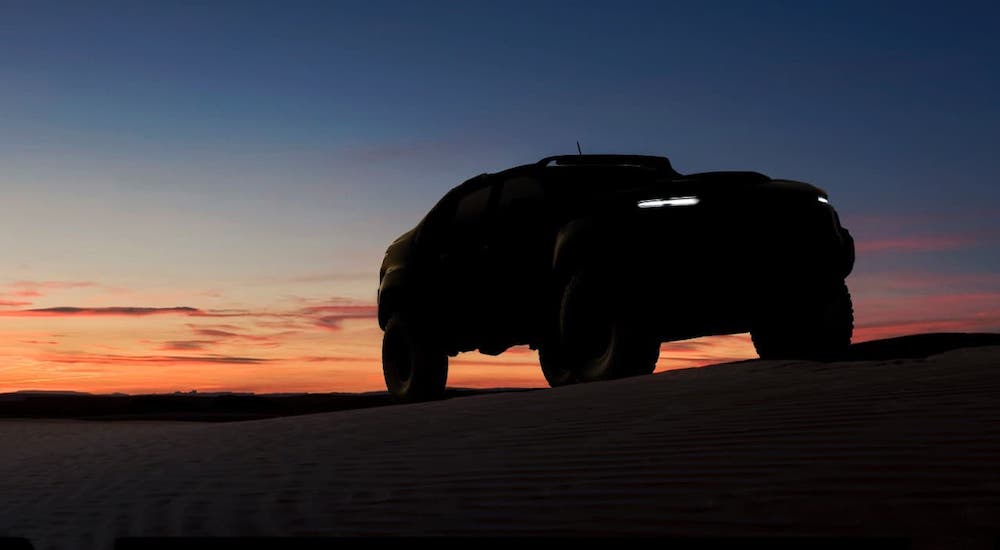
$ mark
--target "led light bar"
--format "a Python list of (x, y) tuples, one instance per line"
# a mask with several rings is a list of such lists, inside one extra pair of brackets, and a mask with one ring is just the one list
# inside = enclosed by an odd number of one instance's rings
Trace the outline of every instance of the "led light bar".
[(692, 206), (698, 204), (700, 201), (698, 197), (692, 196), (686, 196), (684, 197), (676, 197), (652, 199), (638, 201), (637, 206), (640, 208), (653, 208), (683, 206)]

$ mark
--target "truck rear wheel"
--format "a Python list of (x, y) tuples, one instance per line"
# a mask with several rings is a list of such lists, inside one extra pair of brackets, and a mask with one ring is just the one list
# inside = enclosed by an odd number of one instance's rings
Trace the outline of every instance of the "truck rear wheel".
[(438, 399), (443, 396), (446, 385), (448, 369), (448, 358), (446, 353), (439, 350), (427, 333), (427, 331), (405, 314), (395, 313), (390, 317), (384, 333), (382, 349), (383, 372), (387, 388), (398, 399), (409, 402)]
[(550, 342), (540, 346), (538, 352), (540, 365), (543, 375), (551, 388), (568, 385), (576, 383), (577, 381), (570, 364), (561, 354), (561, 346), (554, 342)]
[(564, 289), (559, 313), (557, 337), (541, 348), (539, 354), (543, 372), (552, 387), (569, 383), (605, 380), (652, 373), (659, 353), (659, 342), (652, 338), (635, 313), (616, 298), (613, 287), (592, 272), (581, 271), (571, 277)]
[(843, 356), (851, 342), (854, 320), (851, 296), (845, 283), (841, 283), (826, 292), (818, 292), (801, 300), (790, 300), (769, 312), (751, 333), (752, 339), (759, 356), (763, 359), (792, 359), (831, 360)]

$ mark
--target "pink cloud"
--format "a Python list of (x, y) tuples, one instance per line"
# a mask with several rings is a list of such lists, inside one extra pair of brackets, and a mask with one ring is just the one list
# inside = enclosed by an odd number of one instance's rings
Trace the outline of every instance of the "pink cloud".
[(305, 308), (301, 311), (303, 315), (312, 319), (314, 326), (333, 331), (340, 330), (342, 321), (348, 319), (354, 319), (375, 318), (377, 315), (377, 306), (373, 305), (328, 305), (324, 306), (313, 306)]
[(139, 317), (153, 315), (166, 315), (173, 314), (194, 317), (223, 318), (263, 316), (282, 317), (288, 314), (260, 312), (260, 313), (241, 310), (202, 310), (197, 308), (185, 306), (166, 307), (123, 306), (89, 307), (60, 306), (56, 307), (6, 311), (0, 311), (0, 316), (15, 317), (83, 317), (118, 316), (130, 316)]
[(183, 351), (202, 350), (217, 343), (216, 341), (208, 340), (177, 340), (166, 342), (158, 348), (161, 351)]
[(194, 332), (201, 336), (221, 338), (228, 338), (241, 336), (237, 333), (229, 330), (211, 329), (195, 329)]
[(921, 333), (946, 332), (994, 332), (1000, 329), (1000, 314), (990, 317), (973, 317), (946, 319), (933, 319), (914, 321), (893, 321), (877, 323), (867, 323), (858, 325), (855, 329), (853, 341), (858, 342)]
[(856, 250), (861, 253), (876, 252), (925, 252), (951, 250), (966, 247), (976, 243), (977, 239), (966, 236), (915, 236), (868, 240), (860, 240), (856, 242)]
[(198, 315), (202, 313), (199, 309), (188, 307), (167, 307), (163, 308), (153, 307), (54, 307), (26, 310), (5, 311), (0, 312), (0, 316), (15, 317), (37, 317), (88, 316), (143, 316), (167, 314)]
[(168, 366), (181, 365), (236, 364), (261, 364), (270, 362), (273, 360), (260, 358), (238, 356), (218, 355), (185, 356), (179, 355), (132, 355), (110, 354), (51, 354), (40, 356), (41, 361), (59, 364), (75, 364), (126, 365), (164, 365)]
[(233, 324), (218, 324), (204, 325), (191, 323), (187, 323), (186, 326), (192, 330), (211, 329), (226, 331), (234, 331), (241, 330), (241, 327)]
[(1000, 289), (1000, 274), (984, 273), (940, 273), (895, 271), (897, 272), (865, 273), (857, 273), (852, 275), (848, 282), (852, 291), (880, 290), (885, 289), (906, 291), (919, 290), (933, 290), (938, 291), (943, 288), (984, 289)]
[(22, 298), (37, 298), (42, 296), (47, 293), (42, 291), (53, 291), (66, 290), (100, 286), (96, 283), (87, 281), (17, 281), (7, 285), (7, 291), (0, 293), (0, 295), (4, 295)]
[(12, 288), (32, 290), (46, 289), (55, 290), (60, 290), (90, 287), (97, 287), (98, 283), (87, 281), (17, 281), (7, 285)]

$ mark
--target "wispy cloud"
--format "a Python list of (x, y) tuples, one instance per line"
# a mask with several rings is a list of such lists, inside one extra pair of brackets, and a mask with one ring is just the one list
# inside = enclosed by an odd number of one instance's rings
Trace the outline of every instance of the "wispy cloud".
[(198, 337), (213, 339), (213, 342), (217, 343), (229, 340), (238, 340), (255, 343), (261, 345), (279, 345), (282, 339), (299, 333), (299, 331), (284, 331), (276, 333), (264, 334), (258, 334), (242, 331), (238, 328), (229, 330), (223, 330), (215, 328), (192, 328), (193, 334)]
[(62, 290), (91, 287), (97, 287), (99, 283), (88, 281), (22, 281), (13, 282), (6, 286), (12, 289), (18, 289), (24, 291), (33, 291), (38, 292), (42, 290)]
[(340, 330), (341, 326), (341, 322), (347, 319), (356, 319), (373, 318), (377, 316), (377, 307), (373, 305), (328, 305), (324, 306), (314, 306), (305, 308), (300, 312), (304, 316), (312, 319), (313, 324), (318, 327), (329, 330)]
[(49, 291), (99, 286), (95, 283), (84, 281), (16, 281), (0, 286), (0, 307), (23, 307), (32, 305), (33, 301), (27, 300), (44, 296)]
[[(4, 290), (0, 290), (0, 305), (23, 307), (33, 302), (22, 300), (28, 298), (39, 298), (53, 291), (57, 291), (100, 286), (96, 283), (87, 281), (16, 281), (2, 286)], [(17, 298), (17, 300), (10, 300), (4, 297)]]
[(988, 273), (942, 273), (915, 271), (891, 271), (889, 272), (859, 273), (852, 274), (848, 284), (853, 292), (879, 292), (894, 291), (913, 292), (920, 291), (939, 292), (943, 289), (984, 290), (1000, 290), (1000, 274)]
[(932, 332), (994, 332), (1000, 329), (1000, 315), (992, 316), (977, 316), (942, 319), (928, 319), (915, 321), (901, 320), (859, 324), (855, 330), (853, 341), (858, 342), (905, 335)]
[(158, 348), (161, 351), (187, 351), (202, 350), (215, 344), (217, 344), (217, 341), (211, 340), (174, 340), (172, 341), (168, 341)]
[(0, 311), (0, 316), (15, 317), (82, 317), (125, 316), (140, 317), (154, 315), (181, 315), (193, 317), (222, 318), (258, 317), (284, 317), (290, 315), (285, 313), (258, 312), (243, 310), (203, 310), (198, 308), (186, 306), (164, 307), (129, 306), (83, 307), (66, 306)]
[(166, 366), (179, 365), (237, 364), (260, 364), (272, 362), (272, 359), (239, 356), (221, 355), (141, 355), (66, 353), (64, 354), (50, 354), (39, 357), (43, 361), (56, 364), (85, 364), (118, 365), (122, 366), (131, 365), (162, 365)]
[(193, 330), (195, 334), (202, 336), (218, 338), (226, 338), (239, 337), (241, 335), (231, 330), (225, 330), (209, 328), (207, 329), (196, 329)]
[(193, 315), (204, 315), (203, 311), (190, 307), (73, 307), (66, 306), (46, 308), (8, 311), (0, 312), (0, 316), (23, 317), (30, 317), (34, 316), (47, 317), (72, 316), (144, 316), (170, 314)]
[(977, 239), (970, 236), (948, 235), (943, 236), (915, 236), (865, 240), (856, 241), (856, 249), (859, 253), (882, 252), (928, 252), (952, 250), (968, 247), (977, 243)]

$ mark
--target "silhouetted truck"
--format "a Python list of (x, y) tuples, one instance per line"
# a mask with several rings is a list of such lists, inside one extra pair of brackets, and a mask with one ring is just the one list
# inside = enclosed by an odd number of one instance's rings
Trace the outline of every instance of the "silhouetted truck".
[(537, 349), (543, 373), (551, 387), (653, 373), (661, 342), (711, 335), (750, 332), (760, 358), (826, 359), (838, 357), (849, 346), (853, 329), (853, 308), (845, 280), (854, 265), (854, 243), (822, 189), (806, 183), (771, 178), (756, 172), (715, 172), (681, 175), (665, 157), (624, 155), (576, 155), (544, 158), (539, 162), (469, 179), (448, 192), (414, 228), (390, 244), (379, 273), (378, 322), (383, 331), (383, 372), (388, 390), (406, 401), (438, 398), (445, 388), (449, 357), (472, 349), (494, 356), (518, 344)]

